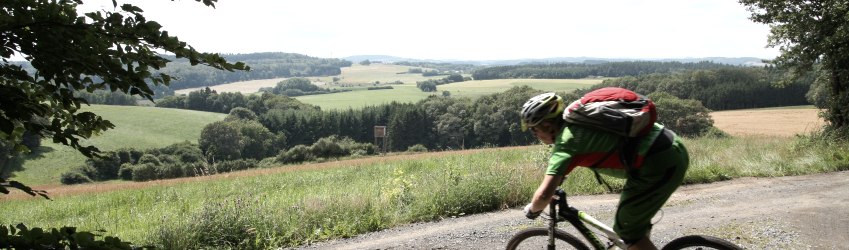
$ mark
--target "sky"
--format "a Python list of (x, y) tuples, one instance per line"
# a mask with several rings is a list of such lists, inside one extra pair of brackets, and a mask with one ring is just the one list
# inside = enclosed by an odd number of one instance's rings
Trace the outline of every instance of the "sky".
[[(565, 57), (625, 58), (646, 59), (715, 57), (752, 57), (771, 59), (779, 55), (778, 48), (766, 48), (770, 27), (749, 21), (750, 12), (735, 0), (519, 0), (507, 1), (435, 0), (421, 1), (387, 0), (219, 0), (214, 9), (193, 0), (118, 0), (119, 4), (131, 3), (143, 9), (147, 19), (159, 22), (165, 30), (203, 52), (224, 53), (285, 52), (325, 58), (339, 58), (357, 55), (385, 55), (416, 59), (453, 60), (500, 60)], [(84, 0), (81, 11), (103, 9), (112, 10), (112, 0)]]

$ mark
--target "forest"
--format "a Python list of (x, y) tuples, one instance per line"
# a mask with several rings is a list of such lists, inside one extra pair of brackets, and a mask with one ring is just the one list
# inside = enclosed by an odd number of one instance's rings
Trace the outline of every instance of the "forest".
[(738, 68), (739, 66), (720, 64), (707, 61), (693, 63), (644, 61), (606, 62), (601, 61), (593, 63), (579, 63), (529, 64), (506, 66), (498, 66), (485, 68), (476, 70), (471, 76), (476, 80), (533, 78), (540, 79), (576, 79), (592, 77), (613, 77), (636, 76), (657, 73), (670, 73), (678, 71), (695, 70), (709, 70), (728, 68)]
[(337, 75), (341, 73), (341, 68), (351, 66), (352, 62), (340, 59), (324, 58), (319, 58), (293, 53), (270, 52), (266, 53), (234, 54), (221, 55), (229, 61), (237, 61), (246, 63), (251, 67), (251, 71), (239, 71), (231, 72), (218, 70), (210, 67), (192, 67), (187, 60), (168, 57), (172, 62), (166, 67), (160, 71), (175, 77), (171, 82), (170, 89), (174, 90), (210, 86), (248, 80), (267, 79), (293, 77), (324, 76)]

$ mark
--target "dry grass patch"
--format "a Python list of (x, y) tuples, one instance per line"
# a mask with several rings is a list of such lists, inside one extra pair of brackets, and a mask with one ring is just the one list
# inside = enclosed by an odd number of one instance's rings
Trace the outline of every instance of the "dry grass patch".
[(826, 124), (824, 120), (818, 116), (820, 110), (812, 107), (789, 107), (787, 108), (752, 109), (711, 112), (711, 115), (714, 121), (714, 126), (734, 136), (760, 135), (789, 137), (798, 134), (806, 134), (818, 130)]
[[(260, 88), (267, 87), (275, 87), (277, 83), (288, 78), (273, 78), (275, 79), (270, 79), (254, 80), (237, 82), (212, 86), (208, 87), (220, 93), (227, 92), (239, 92), (245, 94), (250, 93), (254, 93), (258, 92)], [(175, 95), (187, 94), (193, 91), (203, 89), (203, 87), (199, 88), (194, 88), (175, 90)]]

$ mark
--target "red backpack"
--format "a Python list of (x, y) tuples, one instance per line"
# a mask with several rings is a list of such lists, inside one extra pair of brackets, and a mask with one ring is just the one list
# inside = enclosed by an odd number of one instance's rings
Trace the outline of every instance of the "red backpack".
[(633, 166), (637, 145), (642, 137), (649, 133), (657, 119), (657, 112), (654, 103), (644, 96), (623, 88), (613, 87), (608, 87), (592, 91), (567, 106), (564, 111), (563, 118), (567, 123), (576, 124), (614, 133), (623, 137), (619, 144), (598, 162), (588, 167), (594, 171), (597, 181), (605, 185), (612, 193), (612, 188), (603, 180), (595, 169), (603, 160), (611, 156), (616, 150), (620, 150), (620, 157), (629, 177), (636, 176), (637, 169)]
[(567, 106), (563, 115), (563, 119), (569, 123), (587, 126), (610, 132), (627, 137), (639, 137), (647, 134), (651, 129), (657, 118), (657, 112), (654, 103), (644, 96), (623, 88), (613, 87), (608, 87), (592, 91)]

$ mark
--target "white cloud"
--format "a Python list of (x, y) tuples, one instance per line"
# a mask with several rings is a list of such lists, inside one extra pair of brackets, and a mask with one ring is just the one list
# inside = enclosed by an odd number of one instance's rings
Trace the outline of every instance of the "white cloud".
[[(223, 53), (284, 52), (298, 53), (321, 57), (338, 57), (367, 54), (379, 54), (426, 59), (506, 59), (579, 56), (617, 58), (638, 58), (705, 57), (712, 56), (773, 58), (778, 50), (765, 48), (769, 27), (748, 20), (749, 12), (734, 0), (667, 0), (661, 1), (639, 0), (608, 0), (586, 1), (563, 0), (489, 1), (437, 0), (427, 1), (367, 0), (353, 1), (339, 0), (282, 1), (276, 0), (220, 0), (215, 10), (192, 0), (163, 1), (140, 1), (127, 1), (143, 8), (149, 20), (159, 21), (168, 31), (202, 51)], [(111, 9), (111, 0), (85, 1), (84, 7), (105, 6)]]

